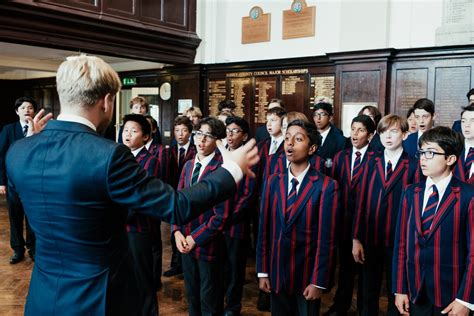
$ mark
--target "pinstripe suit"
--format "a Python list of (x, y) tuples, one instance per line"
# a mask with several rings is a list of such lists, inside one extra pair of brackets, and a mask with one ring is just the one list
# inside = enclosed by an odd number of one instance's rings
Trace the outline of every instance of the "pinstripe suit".
[[(362, 181), (361, 193), (358, 198), (357, 209), (354, 220), (353, 238), (359, 240), (364, 246), (365, 261), (362, 267), (362, 277), (359, 281), (362, 285), (362, 306), (361, 315), (379, 315), (379, 299), (384, 271), (387, 276), (387, 286), (390, 294), (391, 285), (391, 261), (393, 250), (393, 239), (395, 232), (398, 211), (403, 190), (406, 186), (415, 182), (420, 176), (418, 161), (403, 152), (394, 168), (390, 178), (386, 181), (385, 156), (383, 152), (375, 157), (375, 162), (366, 168)], [(394, 296), (389, 294), (388, 301), (388, 315), (399, 315), (394, 303)]]
[(310, 167), (300, 186), (294, 208), (286, 222), (284, 213), (286, 208), (288, 189), (288, 173), (271, 175), (266, 183), (261, 205), (259, 227), (260, 232), (257, 245), (257, 273), (268, 273), (272, 289), (275, 293), (284, 292), (290, 294), (301, 295), (309, 283), (325, 288), (329, 288), (330, 274), (331, 268), (335, 260), (336, 228), (338, 213), (338, 184), (333, 180)]
[(474, 188), (453, 176), (439, 204), (429, 232), (424, 237), (421, 231), (421, 220), (425, 186), (425, 181), (410, 186), (406, 189), (402, 197), (402, 202), (398, 216), (393, 255), (392, 282), (392, 293), (408, 294), (410, 301), (416, 304), (424, 290), (429, 301), (436, 307), (444, 308), (456, 298), (474, 304)]

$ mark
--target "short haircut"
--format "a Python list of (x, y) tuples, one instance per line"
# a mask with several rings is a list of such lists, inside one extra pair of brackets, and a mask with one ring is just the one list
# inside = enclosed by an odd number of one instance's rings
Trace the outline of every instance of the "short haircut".
[(157, 121), (150, 115), (145, 115), (146, 120), (147, 119), (150, 119), (152, 125), (152, 129), (157, 129), (158, 127)]
[(233, 110), (237, 107), (236, 106), (234, 102), (230, 100), (222, 100), (218, 105), (218, 110), (221, 111), (226, 108)]
[(249, 134), (250, 129), (249, 127), (249, 123), (244, 119), (240, 117), (235, 116), (231, 116), (227, 118), (225, 123), (226, 125), (227, 126), (231, 124), (235, 124), (239, 126), (242, 130), (244, 134)]
[(315, 145), (319, 148), (321, 144), (322, 140), (320, 133), (317, 131), (317, 127), (313, 124), (302, 120), (295, 120), (288, 124), (288, 129), (292, 126), (298, 126), (305, 130), (307, 135), (310, 140), (310, 145)]
[(57, 72), (56, 79), (57, 90), (61, 106), (69, 106), (92, 107), (102, 98), (108, 94), (115, 96), (121, 87), (121, 82), (119, 76), (111, 66), (98, 57), (83, 55), (68, 57), (60, 66)]
[(188, 115), (189, 114), (197, 116), (200, 118), (202, 117), (202, 113), (199, 107), (193, 106), (184, 111), (184, 115)]
[(399, 127), (403, 133), (407, 132), (409, 128), (408, 123), (408, 121), (404, 118), (400, 116), (394, 114), (390, 114), (388, 115), (387, 115), (382, 118), (377, 126), (377, 131), (379, 134), (383, 133), (393, 126)]
[(179, 125), (183, 125), (187, 127), (189, 132), (191, 133), (193, 130), (193, 125), (190, 119), (186, 116), (179, 116), (175, 118), (173, 124), (173, 128)]
[(295, 111), (291, 111), (286, 114), (287, 122), (290, 123), (293, 121), (297, 120), (301, 120), (308, 123), (310, 122), (308, 118), (304, 113)]
[(280, 107), (274, 107), (276, 108), (272, 108), (267, 111), (266, 116), (273, 115), (275, 115), (281, 118), (286, 114), (286, 110)]
[(33, 107), (35, 112), (37, 111), (37, 104), (35, 100), (33, 98), (29, 97), (21, 97), (17, 99), (16, 98), (14, 106), (16, 112), (20, 106), (25, 102), (26, 102), (30, 103)]
[(474, 111), (474, 104), (471, 104), (462, 108), (463, 109), (461, 113), (461, 119), (462, 117), (464, 113), (464, 112), (469, 111)]
[(352, 119), (351, 126), (356, 122), (361, 123), (363, 124), (369, 133), (369, 134), (373, 134), (375, 131), (376, 127), (374, 122), (369, 116), (362, 114), (363, 115), (359, 115)]
[(319, 109), (321, 109), (325, 111), (331, 116), (333, 115), (333, 108), (332, 104), (325, 102), (318, 102), (320, 103), (316, 103), (313, 107), (313, 110), (314, 112)]
[(409, 108), (409, 109), (406, 116), (407, 120), (413, 113), (414, 116), (414, 109), (413, 108)]
[(359, 112), (358, 115), (362, 115), (365, 110), (368, 110), (373, 117), (375, 122), (376, 127), (383, 116), (381, 114), (377, 107), (369, 105), (366, 105), (368, 106), (364, 106)]
[(424, 98), (417, 100), (413, 106), (413, 110), (419, 109), (424, 110), (428, 112), (432, 115), (434, 115), (435, 111), (435, 107), (434, 103), (430, 99)]
[(284, 103), (281, 99), (275, 98), (273, 98), (268, 102), (267, 107), (268, 109), (268, 106), (272, 103), (278, 103), (281, 108), (285, 109), (285, 107)]
[(213, 117), (205, 117), (200, 120), (197, 125), (196, 128), (198, 130), (200, 129), (202, 125), (207, 125), (210, 127), (211, 131), (211, 135), (212, 135), (218, 139), (222, 139), (226, 137), (226, 128), (223, 122)]
[(148, 121), (145, 116), (138, 114), (129, 114), (124, 116), (123, 121), (124, 126), (126, 123), (130, 121), (138, 123), (141, 127), (143, 135), (146, 136), (150, 136), (151, 134), (151, 127)]
[(133, 98), (132, 98), (129, 103), (129, 106), (131, 110), (133, 106), (133, 105), (138, 103), (139, 104), (144, 107), (145, 107), (147, 113), (149, 110), (149, 104), (144, 97), (138, 96)]
[(466, 96), (469, 102), (470, 97), (473, 95), (474, 95), (474, 88), (472, 89), (470, 89), (466, 95)]
[(447, 156), (452, 155), (459, 157), (464, 147), (462, 138), (461, 134), (458, 133), (447, 127), (442, 126), (438, 126), (431, 129), (425, 132), (421, 136), (418, 141), (418, 146), (421, 148), (423, 144), (430, 143), (436, 143), (445, 152)]

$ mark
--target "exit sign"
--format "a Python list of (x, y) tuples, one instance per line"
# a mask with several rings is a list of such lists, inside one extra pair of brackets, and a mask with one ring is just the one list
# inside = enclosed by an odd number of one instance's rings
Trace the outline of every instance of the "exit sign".
[(136, 85), (137, 81), (136, 82), (136, 78), (132, 77), (124, 77), (122, 80), (122, 84), (126, 86), (135, 85)]

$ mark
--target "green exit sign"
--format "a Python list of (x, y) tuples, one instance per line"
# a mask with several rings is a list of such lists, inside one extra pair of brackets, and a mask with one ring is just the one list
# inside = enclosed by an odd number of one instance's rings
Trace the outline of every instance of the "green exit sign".
[(126, 86), (132, 85), (136, 85), (137, 81), (136, 82), (136, 78), (132, 77), (124, 77), (122, 80), (122, 84)]

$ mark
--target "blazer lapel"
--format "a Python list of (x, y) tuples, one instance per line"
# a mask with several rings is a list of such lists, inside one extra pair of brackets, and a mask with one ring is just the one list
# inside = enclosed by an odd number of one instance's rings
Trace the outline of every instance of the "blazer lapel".
[(200, 176), (198, 181), (199, 181), (205, 176), (215, 170), (219, 165), (219, 163), (221, 159), (220, 153), (216, 152), (215, 155), (208, 164)]
[(281, 207), (278, 213), (282, 227), (286, 227), (285, 215), (287, 206), (288, 188), (288, 172), (279, 175), (280, 178), (278, 187), (281, 191), (283, 188), (283, 192), (280, 191), (278, 195), (280, 202)]
[(429, 238), (438, 227), (442, 221), (453, 208), (451, 206), (459, 199), (460, 187), (453, 177), (447, 188), (439, 205), (434, 218), (427, 238)]
[[(378, 171), (377, 173), (379, 178), (380, 183), (382, 183), (384, 189), (386, 188), (385, 169), (385, 164), (383, 156), (381, 157), (376, 157), (375, 160), (375, 164)], [(371, 177), (370, 174), (369, 177)]]
[(345, 165), (346, 173), (347, 183), (351, 183), (351, 165), (352, 149), (345, 152), (345, 158), (344, 156), (345, 162), (344, 167)]
[(291, 214), (289, 215), (289, 219), (287, 225), (289, 227), (292, 225), (306, 206), (307, 202), (312, 196), (314, 191), (317, 186), (316, 182), (319, 178), (316, 172), (315, 173), (311, 168), (306, 176), (305, 176), (299, 189), (298, 196)]
[(405, 172), (408, 172), (408, 158), (405, 159), (402, 154), (402, 156), (399, 160), (389, 180), (386, 184), (385, 194), (391, 191), (395, 185), (399, 185), (399, 180), (403, 178)]
[(416, 227), (418, 234), (421, 238), (425, 238), (424, 237), (422, 230), (421, 221), (422, 205), (423, 207), (424, 192), (425, 184), (421, 185), (423, 186), (416, 186), (414, 190), (414, 211), (415, 215)]

